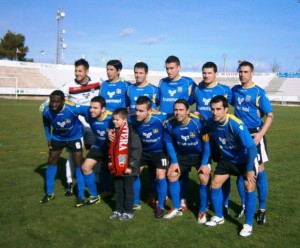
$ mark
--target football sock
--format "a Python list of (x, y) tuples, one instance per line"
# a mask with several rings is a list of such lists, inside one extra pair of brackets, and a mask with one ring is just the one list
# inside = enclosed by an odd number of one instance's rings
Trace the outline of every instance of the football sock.
[(245, 215), (246, 219), (245, 224), (252, 226), (252, 223), (255, 211), (256, 205), (256, 195), (255, 191), (251, 191), (253, 192), (246, 192), (246, 198), (245, 211)]
[(257, 178), (257, 187), (259, 203), (259, 209), (264, 210), (266, 209), (266, 202), (268, 187), (268, 181), (267, 177), (266, 172), (264, 169), (263, 171), (259, 172)]
[(180, 207), (180, 185), (178, 179), (177, 181), (171, 182), (169, 182), (169, 190), (171, 198), (173, 203), (173, 207), (177, 209), (181, 208)]
[(136, 176), (136, 177), (134, 181), (134, 205), (139, 205), (140, 203), (140, 195), (141, 185), (140, 176)]
[(46, 189), (47, 195), (55, 193), (54, 192), (54, 186), (55, 178), (57, 171), (57, 165), (48, 165), (46, 171)]
[(207, 187), (208, 187), (207, 185), (203, 185), (201, 184), (199, 188), (200, 205), (199, 212), (199, 213), (203, 213), (206, 212), (207, 204)]
[(159, 208), (163, 209), (164, 207), (164, 202), (166, 198), (167, 194), (167, 182), (166, 178), (162, 178), (164, 179), (158, 179), (156, 180), (157, 184), (156, 184), (158, 199), (158, 208)]
[(236, 180), (237, 187), (241, 201), (241, 204), (244, 205), (245, 205), (245, 200), (246, 196), (245, 193), (244, 178), (243, 176), (239, 176), (238, 178), (237, 176), (237, 182)]
[(187, 172), (183, 172), (180, 177), (179, 179), (180, 185), (180, 199), (187, 199), (188, 195), (189, 183), (189, 173)]
[(222, 186), (223, 198), (223, 206), (224, 206), (228, 207), (229, 205), (230, 192), (231, 184), (230, 176), (224, 183)]
[(216, 189), (212, 188), (211, 191), (212, 193), (211, 198), (212, 196), (212, 201), (215, 212), (215, 215), (220, 218), (224, 217), (223, 216), (223, 208), (222, 204), (223, 200), (222, 188), (218, 188)]
[(96, 179), (95, 174), (93, 171), (92, 173), (85, 175), (84, 174), (84, 179), (87, 186), (92, 197), (94, 197), (98, 196), (98, 193), (96, 183)]
[(80, 198), (84, 198), (84, 190), (85, 186), (84, 179), (82, 171), (80, 167), (76, 167), (76, 177), (77, 183), (78, 193), (78, 197)]

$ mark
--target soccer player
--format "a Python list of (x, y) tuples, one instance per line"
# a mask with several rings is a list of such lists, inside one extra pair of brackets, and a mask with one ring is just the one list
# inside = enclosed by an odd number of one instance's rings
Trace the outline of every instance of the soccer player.
[[(88, 188), (90, 193), (90, 197), (87, 203), (85, 203), (88, 205), (99, 203), (101, 198), (100, 197), (97, 190), (95, 173), (93, 172), (93, 168), (98, 162), (102, 162), (102, 166), (108, 166), (108, 129), (112, 127), (112, 117), (111, 112), (106, 110), (106, 103), (104, 98), (100, 96), (96, 96), (91, 99), (90, 106), (87, 110), (84, 116), (86, 120), (90, 125), (93, 131), (96, 138), (94, 143), (92, 147), (89, 151), (87, 155), (85, 160), (82, 165), (82, 169), (85, 183)], [(80, 207), (85, 205), (84, 198), (78, 198), (76, 203), (76, 207)]]
[[(232, 95), (231, 90), (228, 86), (221, 84), (217, 82), (217, 65), (212, 62), (206, 62), (202, 67), (202, 71), (203, 81), (198, 84), (195, 89), (194, 95), (196, 106), (196, 112), (193, 112), (201, 119), (206, 120), (212, 116), (210, 105), (210, 101), (214, 96), (219, 95), (224, 95), (231, 103)], [(209, 186), (202, 184), (200, 191), (203, 193), (200, 193), (200, 205), (198, 219), (198, 223), (202, 224), (206, 222), (206, 215), (207, 203), (201, 199), (207, 199), (206, 193), (209, 191)], [(224, 196), (224, 206), (228, 214), (228, 207), (230, 187), (230, 177), (223, 186), (222, 188)], [(218, 148), (214, 147), (211, 147), (211, 156), (214, 160), (218, 160)]]
[(243, 176), (246, 192), (246, 220), (242, 230), (240, 231), (240, 235), (244, 237), (251, 235), (252, 231), (252, 220), (254, 216), (256, 201), (255, 187), (256, 183), (257, 168), (258, 164), (255, 161), (257, 153), (256, 146), (248, 130), (241, 120), (232, 115), (228, 114), (228, 100), (223, 96), (216, 96), (211, 99), (210, 105), (211, 104), (212, 117), (208, 119), (206, 125), (211, 140), (220, 150), (221, 154), (221, 158), (216, 167), (211, 185), (212, 199), (212, 203), (216, 214), (207, 222), (205, 224), (212, 227), (220, 224), (224, 224), (223, 209), (223, 194), (221, 188), (224, 182), (228, 179), (230, 175)]
[[(146, 165), (148, 166), (148, 171), (150, 179), (151, 185), (156, 185), (156, 191), (158, 199), (158, 203), (155, 210), (155, 214), (156, 218), (162, 218), (164, 215), (164, 202), (166, 198), (167, 194), (167, 188), (166, 171), (168, 167), (168, 162), (163, 143), (163, 123), (167, 118), (166, 114), (157, 112), (153, 113), (151, 109), (152, 103), (149, 97), (145, 96), (141, 96), (137, 98), (135, 106), (135, 115), (130, 117), (130, 122), (132, 126), (140, 137), (142, 144), (143, 151), (140, 164), (141, 166)], [(135, 191), (135, 194), (140, 193)]]
[(142, 152), (141, 142), (137, 134), (127, 121), (128, 113), (126, 108), (117, 108), (113, 113), (113, 121), (115, 129), (113, 133), (114, 137), (109, 146), (109, 170), (114, 175), (115, 195), (116, 204), (115, 209), (109, 218), (114, 219), (118, 218), (119, 220), (124, 221), (132, 219), (133, 217), (134, 192), (133, 185), (135, 176), (139, 175), (139, 164)]
[[(258, 153), (258, 157), (257, 157), (259, 164), (257, 179), (257, 187), (259, 203), (259, 208), (257, 214), (257, 224), (264, 224), (266, 221), (266, 202), (268, 186), (268, 182), (266, 172), (263, 164), (268, 161), (268, 159), (265, 135), (272, 123), (274, 118), (271, 105), (264, 90), (255, 84), (252, 79), (254, 72), (254, 68), (253, 64), (247, 61), (242, 61), (239, 65), (238, 69), (241, 85), (237, 85), (232, 88), (233, 97), (232, 99), (232, 103), (234, 107), (234, 114), (244, 122), (252, 136), (255, 144), (257, 145)], [(239, 182), (239, 191), (243, 197), (243, 185)], [(265, 116), (265, 121), (263, 122), (261, 118), (257, 113), (259, 111), (261, 116)]]
[(180, 186), (179, 178), (182, 177), (188, 178), (189, 172), (193, 166), (196, 167), (201, 185), (204, 184), (206, 185), (208, 181), (210, 173), (210, 168), (208, 165), (208, 161), (210, 153), (210, 149), (208, 135), (202, 135), (203, 124), (198, 117), (189, 114), (189, 105), (187, 101), (183, 99), (178, 99), (174, 104), (174, 117), (168, 119), (165, 124), (164, 135), (164, 139), (170, 159), (170, 165), (167, 172), (167, 175), (169, 183), (169, 191), (173, 204), (173, 208), (163, 218), (169, 219), (183, 214), (181, 209), (180, 194), (181, 189)]
[(122, 65), (121, 61), (117, 60), (111, 60), (107, 62), (106, 68), (108, 80), (107, 80), (102, 83), (99, 95), (106, 99), (106, 109), (110, 111), (114, 111), (116, 109), (121, 107), (125, 109), (128, 105), (127, 92), (130, 82), (120, 80), (120, 73), (122, 69)]
[[(63, 85), (61, 89), (64, 93), (66, 99), (70, 101), (80, 105), (89, 106), (91, 99), (95, 96), (99, 95), (100, 82), (95, 82), (88, 76), (89, 72), (89, 63), (84, 59), (80, 59), (75, 61), (74, 65), (75, 67), (75, 77), (74, 81), (68, 82)], [(73, 189), (72, 180), (74, 168), (74, 163), (71, 152), (68, 156), (66, 164), (66, 171), (67, 187), (65, 193), (66, 196), (70, 196), (73, 195)], [(84, 127), (84, 136), (83, 138), (85, 147), (88, 151), (94, 143), (95, 138), (91, 129), (89, 125), (81, 115), (79, 118), (82, 123)], [(48, 104), (48, 100), (41, 105), (40, 109), (41, 111)], [(96, 181), (99, 181), (98, 177)], [(96, 169), (99, 170), (99, 168)]]
[(129, 86), (127, 92), (127, 96), (129, 99), (129, 112), (131, 113), (135, 113), (135, 103), (138, 97), (141, 96), (146, 96), (150, 98), (151, 100), (151, 108), (155, 110), (159, 103), (159, 100), (158, 87), (155, 86), (147, 81), (148, 69), (148, 65), (143, 62), (139, 62), (135, 64), (134, 69), (134, 74), (136, 82), (136, 83)]
[(181, 69), (180, 62), (178, 57), (172, 55), (167, 58), (165, 62), (165, 66), (168, 77), (161, 79), (159, 83), (159, 90), (160, 108), (160, 112), (167, 113), (168, 117), (173, 116), (173, 105), (176, 100), (180, 98), (187, 100), (189, 104), (194, 104), (194, 95), (193, 93), (196, 86), (195, 82), (191, 78), (179, 75)]
[(75, 175), (77, 180), (78, 190), (79, 191), (78, 198), (82, 198), (85, 196), (80, 194), (80, 188), (84, 187), (84, 181), (81, 169), (82, 153), (82, 144), (81, 139), (83, 135), (83, 127), (76, 113), (76, 108), (65, 104), (65, 96), (63, 92), (59, 90), (55, 90), (50, 95), (50, 100), (49, 105), (45, 107), (42, 114), (43, 118), (43, 123), (49, 149), (48, 165), (46, 172), (46, 194), (40, 202), (41, 203), (45, 203), (53, 199), (54, 199), (54, 183), (57, 170), (57, 162), (64, 147), (70, 148), (76, 167), (76, 171)]

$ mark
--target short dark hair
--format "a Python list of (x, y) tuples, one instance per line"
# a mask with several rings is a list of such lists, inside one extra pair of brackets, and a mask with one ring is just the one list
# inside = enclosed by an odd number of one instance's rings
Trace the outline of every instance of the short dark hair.
[(74, 64), (75, 67), (82, 66), (80, 65), (84, 66), (84, 67), (87, 71), (89, 68), (89, 63), (84, 59), (78, 59), (80, 60), (76, 60)]
[(128, 115), (128, 112), (126, 108), (118, 108), (114, 110), (112, 114), (113, 115), (118, 115), (123, 119), (127, 119)]
[(118, 70), (122, 70), (122, 64), (120, 60), (111, 60), (107, 62), (106, 66), (110, 66), (108, 65), (115, 67), (117, 71)]
[(217, 72), (217, 65), (213, 62), (209, 62), (211, 61), (207, 62), (202, 66), (202, 72), (204, 68), (213, 68), (215, 73)]
[(145, 104), (147, 105), (147, 109), (150, 110), (151, 108), (152, 103), (151, 102), (150, 98), (147, 96), (139, 96), (136, 101), (136, 105), (140, 105)]
[(143, 68), (147, 74), (148, 72), (148, 65), (146, 63), (142, 62), (137, 62), (134, 66), (134, 70), (137, 68)]
[(214, 103), (222, 102), (224, 108), (228, 108), (228, 101), (226, 97), (222, 95), (217, 95), (215, 96), (211, 99), (210, 104), (211, 105)]
[(96, 102), (100, 103), (101, 107), (101, 108), (106, 107), (106, 100), (101, 96), (96, 96), (92, 98), (91, 101), (92, 102)]
[(249, 66), (252, 72), (253, 70), (254, 72), (254, 66), (251, 62), (247, 61), (241, 61), (239, 64), (238, 68), (238, 72), (242, 66)]
[(64, 91), (59, 90), (55, 90), (50, 94), (50, 98), (52, 96), (60, 96), (62, 100), (65, 100), (65, 96), (63, 92)]
[(189, 109), (189, 105), (188, 101), (182, 98), (180, 98), (174, 102), (173, 109), (176, 103), (177, 104), (181, 104), (185, 105), (186, 109), (188, 110)]
[(166, 64), (171, 63), (175, 63), (179, 66), (180, 65), (180, 61), (179, 58), (173, 55), (172, 55), (168, 57), (165, 61)]

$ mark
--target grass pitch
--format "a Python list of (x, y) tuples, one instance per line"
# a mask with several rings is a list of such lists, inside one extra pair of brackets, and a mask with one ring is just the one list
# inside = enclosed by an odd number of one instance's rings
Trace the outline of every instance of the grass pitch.
[(233, 217), (238, 208), (239, 202), (235, 185), (235, 178), (232, 178), (230, 209), (230, 216), (226, 219), (225, 224), (214, 228), (210, 228), (196, 224), (198, 196), (198, 186), (195, 170), (191, 172), (190, 194), (188, 202), (190, 209), (182, 216), (170, 220), (160, 219), (155, 219), (153, 211), (145, 202), (149, 193), (145, 172), (142, 176), (142, 210), (136, 211), (134, 219), (128, 222), (112, 221), (108, 218), (114, 206), (114, 201), (104, 201), (94, 206), (78, 208), (74, 207), (75, 197), (64, 197), (64, 190), (65, 178), (64, 174), (65, 152), (62, 156), (55, 185), (56, 199), (47, 204), (38, 204), (44, 193), (43, 188), (47, 157), (47, 147), (40, 114), (37, 109), (41, 101), (17, 100), (6, 100), (0, 99), (0, 153), (1, 157), (0, 164), (0, 247), (134, 247), (262, 247), (299, 247), (300, 219), (299, 175), (300, 167), (298, 163), (300, 159), (300, 116), (298, 107), (274, 107), (275, 119), (273, 124), (267, 135), (270, 160), (266, 165), (269, 182), (269, 188), (267, 222), (264, 226), (258, 226), (255, 222), (252, 236), (245, 238), (239, 237), (238, 233), (244, 220)]

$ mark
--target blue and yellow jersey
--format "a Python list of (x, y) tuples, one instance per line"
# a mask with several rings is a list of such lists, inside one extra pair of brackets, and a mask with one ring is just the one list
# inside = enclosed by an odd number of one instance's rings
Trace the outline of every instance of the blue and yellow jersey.
[(208, 119), (206, 123), (206, 131), (209, 135), (211, 140), (219, 149), (221, 153), (221, 159), (232, 163), (239, 164), (244, 164), (248, 162), (248, 150), (251, 146), (255, 145), (253, 140), (247, 128), (240, 119), (233, 115), (227, 114), (226, 120), (223, 124), (219, 124), (211, 118)]
[(74, 106), (70, 106), (72, 105), (65, 104), (62, 110), (58, 112), (54, 111), (47, 105), (42, 112), (44, 128), (47, 140), (53, 139), (59, 141), (70, 141), (82, 138), (83, 134), (83, 127), (78, 117), (79, 114), (85, 114), (87, 106), (83, 107), (79, 106), (80, 105)]
[(108, 135), (108, 129), (113, 128), (112, 117), (112, 112), (107, 110), (106, 111), (100, 118), (92, 118), (89, 113), (89, 111), (86, 113), (85, 118), (88, 123), (89, 123), (92, 130), (96, 138), (93, 146), (101, 150), (108, 150), (109, 146)]
[(188, 155), (193, 156), (201, 156), (203, 149), (203, 141), (208, 142), (208, 139), (204, 140), (202, 138), (202, 132), (203, 124), (201, 120), (197, 117), (193, 115), (190, 115), (188, 123), (182, 126), (174, 117), (169, 118), (165, 123), (164, 136), (164, 140), (166, 143), (167, 150), (170, 157), (171, 163), (178, 163), (177, 159), (176, 154)]
[(115, 109), (120, 108), (125, 108), (128, 106), (127, 91), (128, 88), (131, 82), (123, 81), (112, 82), (108, 81), (104, 81), (101, 85), (99, 95), (103, 97), (106, 101), (106, 109), (113, 112)]
[(190, 105), (194, 103), (194, 95), (193, 93), (196, 86), (195, 82), (191, 78), (182, 76), (177, 80), (172, 81), (168, 78), (164, 78), (160, 80), (159, 85), (160, 112), (168, 113), (167, 114), (169, 118), (173, 113), (173, 106), (175, 101), (181, 98), (182, 98), (188, 101)]
[(145, 123), (137, 121), (135, 116), (133, 115), (129, 116), (129, 121), (132, 126), (135, 130), (139, 136), (142, 143), (142, 145), (143, 151), (150, 152), (164, 152), (165, 148), (163, 144), (163, 133), (164, 129), (163, 124), (166, 120), (167, 119), (167, 115), (165, 113), (161, 113), (157, 112), (159, 113), (151, 113), (149, 121)]
[(258, 115), (257, 110), (261, 110), (260, 111), (262, 115), (272, 112), (272, 107), (270, 102), (266, 95), (266, 93), (263, 89), (258, 86), (254, 84), (252, 87), (246, 88), (242, 87), (242, 85), (235, 85), (232, 89), (232, 93), (233, 95), (232, 100), (232, 104), (234, 107), (234, 113), (237, 117), (243, 121), (248, 128), (255, 128), (259, 127), (263, 125), (263, 121)]
[(206, 120), (212, 115), (211, 112), (210, 102), (213, 97), (217, 95), (221, 95), (226, 97), (229, 103), (230, 102), (232, 101), (232, 93), (230, 87), (227, 86), (219, 83), (215, 82), (208, 86), (204, 83), (200, 83), (195, 89), (194, 96), (196, 104), (196, 111), (200, 113), (202, 117)]
[(137, 84), (133, 84), (129, 86), (127, 92), (127, 96), (129, 100), (129, 103), (130, 113), (134, 113), (135, 111), (135, 106), (137, 98), (141, 96), (145, 96), (149, 97), (152, 103), (152, 108), (155, 109), (159, 104), (159, 98), (158, 87), (155, 86), (148, 82), (147, 83), (147, 84), (143, 86), (138, 86)]

